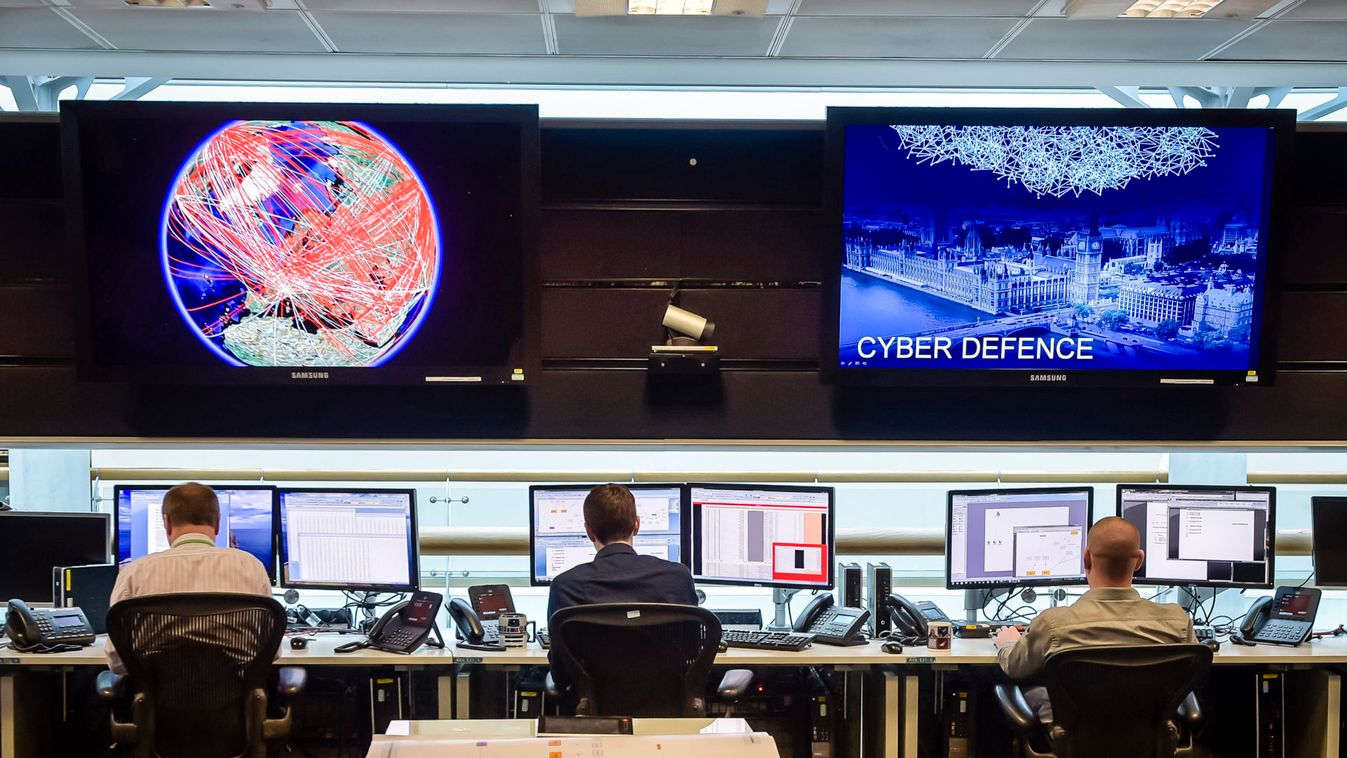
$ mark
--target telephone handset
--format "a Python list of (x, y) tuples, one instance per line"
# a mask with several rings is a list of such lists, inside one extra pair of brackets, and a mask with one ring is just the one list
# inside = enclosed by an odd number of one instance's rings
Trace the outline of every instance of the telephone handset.
[(1290, 587), (1279, 587), (1273, 597), (1263, 597), (1254, 602), (1241, 625), (1240, 633), (1245, 641), (1296, 646), (1305, 641), (1311, 634), (1322, 592), (1316, 588)]
[(447, 608), (450, 617), (454, 622), (458, 639), (456, 647), (473, 650), (504, 651), (505, 647), (500, 643), (498, 626), (493, 622), (483, 622), (477, 613), (468, 602), (460, 598), (452, 598)]
[[(409, 654), (420, 648), (423, 644), (443, 648), (444, 643), (436, 623), (436, 618), (443, 600), (442, 596), (433, 592), (415, 591), (410, 598), (391, 607), (370, 630), (365, 641), (344, 644), (336, 648), (334, 652), (343, 653), (365, 648), (373, 648), (401, 654)], [(437, 639), (429, 640), (432, 631)]]
[(870, 617), (869, 611), (858, 608), (836, 606), (833, 595), (829, 594), (821, 594), (810, 601), (797, 617), (793, 625), (794, 631), (814, 634), (814, 642), (839, 646), (862, 645), (867, 643), (863, 630)]
[(891, 637), (899, 639), (904, 645), (914, 645), (924, 643), (928, 635), (928, 619), (919, 607), (898, 593), (891, 593), (887, 605), (891, 620), (893, 629)]
[(77, 607), (49, 609), (30, 609), (26, 603), (18, 599), (12, 599), (7, 603), (6, 630), (12, 649), (21, 652), (51, 653), (73, 651), (94, 643), (96, 634), (82, 610)]

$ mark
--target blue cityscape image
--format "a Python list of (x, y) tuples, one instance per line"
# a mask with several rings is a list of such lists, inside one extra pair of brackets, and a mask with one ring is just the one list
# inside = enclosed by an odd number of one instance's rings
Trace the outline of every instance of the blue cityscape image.
[(846, 129), (839, 357), (840, 368), (1083, 369), (1205, 371), (1249, 370), (1257, 366), (1254, 341), (1258, 328), (1258, 291), (1268, 179), (1269, 132), (1261, 127), (852, 125)]

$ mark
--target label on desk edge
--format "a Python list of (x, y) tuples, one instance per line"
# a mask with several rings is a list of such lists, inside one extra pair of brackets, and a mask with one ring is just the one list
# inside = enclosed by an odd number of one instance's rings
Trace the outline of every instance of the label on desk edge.
[(21, 659), (17, 658), (7, 658), (0, 658), (0, 665), (21, 665)]
[(454, 664), (463, 664), (476, 665), (483, 664), (485, 659), (481, 657), (465, 657), (456, 655), (453, 659)]
[(911, 657), (907, 657), (905, 662), (909, 664), (933, 664), (937, 661), (935, 657), (923, 656), (915, 656)]

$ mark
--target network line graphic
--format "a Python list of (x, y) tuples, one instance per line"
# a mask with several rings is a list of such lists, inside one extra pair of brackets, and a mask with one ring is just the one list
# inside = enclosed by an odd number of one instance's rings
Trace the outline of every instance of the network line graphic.
[(232, 121), (203, 141), (186, 160), (167, 196), (161, 239), (165, 276), (181, 313), (195, 333), (221, 359), (234, 366), (370, 367), (380, 365), (408, 343), (429, 311), (440, 273), (441, 237), (430, 194), (412, 165), (390, 140), (360, 121), (252, 121)]
[(1105, 190), (1125, 188), (1132, 180), (1184, 175), (1204, 165), (1218, 148), (1216, 133), (1204, 127), (1016, 126), (892, 125), (909, 157), (921, 163), (936, 164), (944, 162), (966, 166), (975, 171), (991, 171), (1009, 184), (1018, 183), (1037, 196), (1061, 197), (1071, 193), (1078, 197), (1086, 191), (1101, 195)]

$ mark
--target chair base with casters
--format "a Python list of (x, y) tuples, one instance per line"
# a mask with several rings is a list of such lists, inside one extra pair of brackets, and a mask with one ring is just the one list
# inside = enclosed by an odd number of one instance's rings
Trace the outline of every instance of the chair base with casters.
[[(141, 597), (118, 602), (108, 610), (108, 635), (126, 669), (125, 676), (109, 671), (100, 673), (95, 684), (99, 698), (111, 704), (111, 737), (127, 754), (140, 758), (265, 758), (268, 745), (288, 739), (291, 729), (291, 714), (287, 700), (301, 694), (307, 681), (304, 669), (273, 666), (284, 633), (286, 613), (273, 598), (242, 594), (184, 593)], [(282, 703), (276, 718), (268, 715), (273, 691)]]
[(1212, 652), (1205, 645), (1102, 646), (1064, 651), (1050, 655), (1045, 662), (1043, 680), (1053, 707), (1053, 723), (1044, 725), (1017, 684), (996, 684), (994, 692), (998, 705), (1015, 734), (1016, 753), (1023, 758), (1145, 758), (1149, 756), (1187, 758), (1197, 755), (1194, 738), (1203, 716), (1193, 688), (1208, 673)]
[[(747, 696), (755, 679), (755, 675), (753, 671), (745, 669), (731, 669), (726, 671), (717, 687), (716, 695), (720, 701), (733, 705), (737, 704)], [(571, 694), (571, 688), (561, 688), (556, 682), (551, 672), (547, 671), (544, 682), (545, 690), (548, 698), (557, 703), (565, 702), (566, 698)]]

